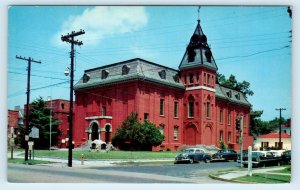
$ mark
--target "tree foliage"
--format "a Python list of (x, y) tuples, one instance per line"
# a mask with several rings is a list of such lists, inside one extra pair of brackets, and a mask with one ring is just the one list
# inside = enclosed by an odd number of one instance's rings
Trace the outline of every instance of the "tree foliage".
[[(253, 136), (256, 137), (260, 135), (268, 134), (269, 133), (279, 128), (279, 118), (276, 117), (275, 119), (268, 121), (264, 121), (260, 118), (263, 113), (263, 111), (255, 111), (251, 110), (250, 115), (250, 131)], [(287, 120), (284, 119), (284, 118), (280, 118), (282, 119), (281, 124), (286, 124)]]
[(155, 125), (148, 121), (143, 122), (145, 123), (140, 123), (137, 116), (137, 113), (133, 112), (126, 118), (117, 130), (113, 137), (112, 138), (112, 144), (115, 146), (119, 147), (120, 149), (131, 150), (152, 150), (152, 146), (157, 146), (161, 144), (164, 139), (164, 135), (161, 134), (159, 130)]
[[(52, 146), (57, 144), (58, 138), (58, 137), (61, 133), (62, 132), (58, 129), (59, 121), (59, 120), (53, 118), (53, 112), (50, 112), (50, 110), (46, 105), (45, 101), (40, 97), (39, 97), (31, 103), (31, 108), (29, 112), (29, 123), (30, 129), (34, 126), (38, 128), (39, 130), (39, 137), (38, 139), (34, 139), (34, 147), (38, 149), (42, 149), (49, 148), (50, 138), (50, 117), (52, 117), (51, 126), (51, 144)], [(20, 142), (23, 148), (24, 146), (25, 127), (21, 127), (20, 129), (19, 127), (20, 136), (18, 140), (19, 144)]]
[(237, 81), (235, 76), (231, 74), (229, 78), (227, 80), (226, 78), (223, 74), (217, 73), (218, 80), (219, 84), (221, 84), (223, 86), (239, 91), (243, 93), (247, 96), (247, 95), (251, 96), (255, 93), (250, 89), (250, 83), (246, 81), (239, 82)]

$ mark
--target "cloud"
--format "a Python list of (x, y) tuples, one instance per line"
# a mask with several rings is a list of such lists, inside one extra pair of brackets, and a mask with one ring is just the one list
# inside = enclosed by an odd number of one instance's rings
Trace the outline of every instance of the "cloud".
[(64, 35), (73, 31), (78, 31), (82, 28), (87, 33), (77, 38), (83, 41), (84, 45), (94, 45), (98, 44), (101, 40), (107, 36), (115, 35), (133, 32), (138, 30), (143, 27), (147, 25), (148, 20), (146, 12), (144, 7), (136, 6), (97, 6), (97, 7), (85, 9), (81, 15), (71, 16), (63, 23), (60, 32), (56, 33), (52, 40), (55, 46), (63, 46), (64, 42), (61, 42), (60, 38), (62, 34)]

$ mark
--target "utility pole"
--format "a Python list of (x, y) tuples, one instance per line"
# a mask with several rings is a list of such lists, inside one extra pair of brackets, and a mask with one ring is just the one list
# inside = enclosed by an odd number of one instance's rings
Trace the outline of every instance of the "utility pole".
[(74, 40), (74, 37), (84, 34), (85, 34), (84, 30), (80, 30), (79, 32), (72, 31), (70, 35), (69, 32), (67, 35), (61, 36), (61, 40), (64, 42), (71, 43), (71, 51), (70, 55), (71, 61), (71, 65), (70, 72), (71, 70), (70, 77), (70, 98), (69, 117), (69, 136), (68, 155), (68, 167), (72, 167), (72, 156), (73, 142), (72, 138), (73, 128), (73, 91), (74, 73), (74, 45), (78, 45), (79, 46), (83, 44), (82, 41)]
[(282, 116), (282, 111), (287, 109), (285, 108), (277, 108), (279, 109), (274, 109), (278, 111), (279, 111), (280, 114), (279, 119), (279, 144), (278, 148), (281, 149), (282, 149), (281, 134), (281, 124), (282, 118), (281, 120)]
[(27, 72), (28, 70), (27, 79), (27, 93), (26, 91), (27, 96), (26, 113), (26, 119), (25, 136), (25, 161), (28, 161), (28, 151), (29, 129), (29, 110), (30, 92), (30, 84), (31, 66), (31, 62), (37, 63), (41, 64), (41, 61), (36, 61), (32, 58), (31, 57), (27, 58), (19, 56), (16, 56), (17, 59), (19, 59), (27, 61), (28, 63)]

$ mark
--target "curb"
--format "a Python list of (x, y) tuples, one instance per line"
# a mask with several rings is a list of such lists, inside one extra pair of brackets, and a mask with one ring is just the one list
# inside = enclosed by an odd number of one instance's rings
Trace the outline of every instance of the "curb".
[(250, 184), (257, 184), (259, 183), (252, 182), (248, 182), (236, 180), (228, 179), (221, 178), (214, 174), (210, 173), (208, 176), (213, 179), (222, 181), (235, 183)]

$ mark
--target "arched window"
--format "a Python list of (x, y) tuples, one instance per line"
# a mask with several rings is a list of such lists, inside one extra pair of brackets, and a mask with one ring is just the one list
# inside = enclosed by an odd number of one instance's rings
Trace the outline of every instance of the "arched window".
[(205, 105), (205, 109), (206, 117), (209, 118), (210, 116), (210, 102), (206, 102)]
[(193, 118), (194, 116), (194, 97), (191, 95), (189, 95), (188, 100), (188, 118)]
[(174, 140), (178, 140), (178, 132), (179, 126), (175, 125), (174, 128)]
[(194, 83), (194, 77), (193, 73), (190, 73), (189, 79), (189, 83), (192, 84)]
[(164, 132), (165, 124), (161, 123), (160, 125), (159, 123), (159, 129), (162, 135), (164, 135)]

